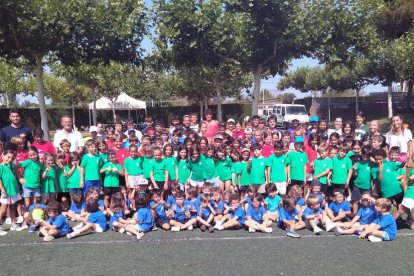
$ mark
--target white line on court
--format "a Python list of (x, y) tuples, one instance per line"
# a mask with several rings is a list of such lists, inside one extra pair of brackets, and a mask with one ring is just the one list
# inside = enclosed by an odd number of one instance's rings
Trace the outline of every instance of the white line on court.
[[(166, 242), (199, 241), (214, 241), (237, 240), (270, 240), (293, 239), (286, 236), (253, 236), (251, 237), (213, 237), (209, 238), (199, 237), (184, 238), (166, 239), (145, 239), (137, 241), (135, 242), (139, 243), (159, 243)], [(134, 239), (129, 240), (123, 240), (83, 241), (79, 241), (73, 240), (60, 242), (60, 240), (64, 240), (64, 237), (53, 242), (46, 243), (44, 242), (18, 243), (0, 243), (0, 247), (15, 246), (37, 246), (41, 245), (45, 246), (58, 245), (70, 245), (93, 244), (124, 244), (134, 242)], [(302, 235), (301, 238), (309, 239), (332, 238), (357, 238), (351, 235), (347, 236), (323, 235), (318, 236), (316, 235)], [(414, 236), (414, 233), (402, 233), (398, 234), (397, 238)]]

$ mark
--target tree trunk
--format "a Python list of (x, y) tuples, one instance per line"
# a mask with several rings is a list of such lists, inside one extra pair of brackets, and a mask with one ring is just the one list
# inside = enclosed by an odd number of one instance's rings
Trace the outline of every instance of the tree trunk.
[(392, 82), (389, 86), (388, 84), (387, 97), (388, 114), (388, 118), (391, 119), (393, 116), (393, 108), (392, 95), (393, 97), (392, 91), (393, 93), (392, 86)]
[(97, 101), (96, 96), (98, 91), (97, 90), (95, 86), (93, 89), (93, 102), (92, 117), (93, 125), (97, 126), (97, 120), (96, 103), (96, 99)]
[(46, 141), (50, 141), (49, 128), (47, 116), (45, 100), (45, 92), (43, 78), (43, 67), (42, 58), (40, 57), (36, 57), (36, 66), (35, 71), (38, 89), (38, 94), (39, 108), (41, 120), (41, 127), (44, 132), (44, 138)]
[(116, 124), (116, 115), (115, 108), (115, 104), (116, 103), (112, 102), (112, 108), (113, 114), (114, 124)]
[[(73, 124), (75, 127), (76, 124), (75, 117), (76, 119), (75, 114), (75, 107), (73, 103), (72, 104), (71, 109), (72, 107), (72, 118)], [(88, 110), (89, 112), (89, 109)]]
[(222, 121), (222, 105), (221, 92), (220, 88), (218, 88), (216, 89), (217, 95), (217, 115), (218, 121)]
[(358, 87), (356, 90), (356, 113), (360, 112), (359, 111), (359, 96), (360, 90)]
[(203, 99), (200, 103), (200, 119), (202, 122), (204, 117), (203, 116), (203, 111), (204, 97)]
[(413, 92), (413, 84), (414, 84), (413, 80), (409, 79), (411, 80), (408, 80), (408, 90), (407, 95), (406, 112), (409, 113), (410, 113), (411, 109), (412, 96)]
[(258, 115), (258, 109), (260, 94), (261, 75), (261, 67), (259, 67), (256, 71), (252, 71), (252, 73), (254, 77), (254, 81), (252, 97), (252, 116), (257, 115)]
[(205, 97), (204, 102), (205, 106), (205, 110), (208, 109), (208, 99), (209, 98)]

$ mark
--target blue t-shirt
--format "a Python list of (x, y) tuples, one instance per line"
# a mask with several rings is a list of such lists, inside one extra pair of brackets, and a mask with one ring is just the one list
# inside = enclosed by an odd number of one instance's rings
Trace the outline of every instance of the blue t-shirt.
[(67, 219), (63, 214), (59, 214), (57, 217), (53, 218), (49, 218), (48, 222), (52, 225), (57, 227), (58, 230), (63, 232), (66, 234), (68, 234), (71, 230), (71, 228)]
[(115, 222), (119, 222), (119, 220), (120, 218), (125, 219), (125, 217), (123, 212), (121, 209), (121, 211), (114, 213), (111, 215), (109, 225), (110, 225), (110, 229), (114, 230), (113, 227), (113, 223)]
[(96, 223), (97, 224), (101, 227), (103, 231), (106, 231), (107, 229), (106, 217), (105, 216), (101, 210), (99, 210), (95, 212), (90, 214), (88, 222), (92, 223)]
[(153, 220), (150, 208), (148, 207), (143, 207), (145, 208), (140, 208), (137, 213), (137, 220), (140, 227), (144, 232), (148, 232), (152, 230), (153, 224)]
[[(105, 208), (104, 203), (105, 202), (101, 199), (98, 199), (98, 204), (100, 208)], [(85, 210), (86, 210), (86, 203), (85, 201), (82, 205), (82, 209)]]
[(81, 214), (82, 209), (84, 205), (82, 204), (84, 203), (82, 203), (78, 205), (76, 205), (73, 201), (70, 206), (70, 209), (68, 210), (75, 212), (75, 214)]
[[(157, 213), (157, 218), (160, 219), (167, 219), (166, 212), (165, 213), (165, 208), (164, 204), (158, 204), (156, 208), (155, 209), (156, 215)], [(150, 204), (151, 210), (157, 203), (155, 201), (151, 201)]]
[(188, 220), (188, 219), (185, 213), (189, 212), (189, 210), (188, 206), (185, 205), (180, 207), (179, 206), (175, 204), (174, 206), (173, 204), (173, 209), (175, 209), (174, 215), (174, 219), (179, 222), (183, 222)]
[(219, 202), (218, 205), (218, 210), (221, 215), (224, 211), (226, 205), (228, 205), (228, 202), (227, 202), (223, 200)]
[(173, 195), (168, 195), (168, 197), (166, 203), (170, 205), (171, 206), (176, 204), (176, 201)]
[(199, 210), (200, 206), (200, 202), (196, 199), (190, 200), (191, 199), (186, 199), (184, 203), (189, 209), (191, 214), (191, 218), (196, 218), (198, 215)]
[(351, 211), (351, 208), (349, 203), (345, 201), (339, 204), (338, 203), (334, 201), (335, 202), (331, 202), (328, 207), (331, 209), (334, 215), (335, 216), (336, 216), (341, 212), (346, 212)]
[(265, 203), (266, 201), (268, 211), (273, 212), (277, 212), (279, 211), (280, 203), (282, 199), (279, 195), (277, 195), (273, 198), (272, 198), (268, 196), (265, 199)]
[(201, 206), (200, 205), (200, 209), (198, 213), (199, 215), (201, 210), (201, 217), (203, 220), (207, 220), (211, 213), (212, 213), (209, 207), (204, 208)]
[(250, 216), (252, 220), (253, 220), (259, 223), (263, 223), (263, 217), (266, 213), (266, 210), (261, 204), (257, 210), (251, 205), (249, 205), (247, 211), (247, 216)]
[(231, 219), (235, 219), (233, 218), (238, 217), (237, 222), (238, 222), (242, 225), (244, 225), (245, 221), (245, 213), (243, 208), (241, 207), (243, 206), (239, 206), (236, 210), (231, 209), (229, 212), (230, 216), (231, 214)]
[(251, 206), (252, 204), (252, 199), (248, 196), (246, 194), (246, 196), (242, 198), (243, 205), (249, 204), (247, 205)]
[(295, 217), (299, 215), (299, 213), (296, 208), (293, 209), (289, 211), (290, 210), (287, 210), (283, 207), (279, 209), (279, 219), (278, 224), (281, 225), (283, 224), (283, 220), (295, 221), (296, 219)]
[(297, 203), (296, 204), (300, 206), (298, 207), (302, 207), (306, 205), (305, 201), (303, 197), (299, 197), (297, 200)]
[(306, 219), (307, 216), (312, 215), (319, 214), (323, 213), (323, 209), (321, 208), (320, 207), (314, 210), (309, 207), (306, 207), (302, 215), (302, 218), (305, 219)]
[(381, 227), (381, 230), (386, 232), (389, 236), (390, 240), (394, 240), (397, 234), (397, 226), (394, 217), (389, 213), (388, 213), (383, 216), (380, 215), (382, 214), (378, 214), (378, 218), (373, 222), (377, 224)]
[(360, 224), (363, 225), (368, 225), (375, 221), (376, 217), (377, 219), (377, 214), (375, 210), (375, 205), (371, 205), (367, 207), (362, 205), (358, 211), (356, 215), (360, 217)]

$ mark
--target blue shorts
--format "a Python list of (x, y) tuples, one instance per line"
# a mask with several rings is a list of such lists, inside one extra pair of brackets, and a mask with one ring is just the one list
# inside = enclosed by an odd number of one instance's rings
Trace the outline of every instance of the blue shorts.
[(29, 198), (33, 196), (36, 197), (41, 197), (40, 188), (29, 188), (24, 185), (22, 185), (23, 191), (23, 198)]
[(71, 194), (82, 194), (83, 192), (84, 191), (80, 188), (68, 188), (68, 192)]
[(385, 241), (390, 241), (390, 239), (389, 234), (385, 231), (383, 231), (384, 235), (383, 233), (382, 240)]
[(84, 193), (87, 194), (88, 194), (91, 187), (95, 187), (98, 188), (99, 192), (101, 189), (101, 181), (99, 180), (88, 180), (84, 182)]

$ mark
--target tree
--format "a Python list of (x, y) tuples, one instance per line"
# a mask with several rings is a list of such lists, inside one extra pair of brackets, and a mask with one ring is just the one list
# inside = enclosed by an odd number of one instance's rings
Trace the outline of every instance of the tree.
[(311, 91), (315, 97), (318, 91), (325, 92), (329, 85), (329, 75), (326, 71), (324, 67), (316, 66), (318, 67), (301, 67), (295, 70), (284, 75), (279, 82), (277, 86), (279, 89), (283, 90), (288, 87), (294, 88), (304, 93)]
[(45, 133), (45, 138), (49, 140), (49, 130), (45, 105), (45, 93), (43, 75), (43, 66), (58, 60), (64, 64), (72, 64), (82, 61), (90, 62), (97, 59), (107, 63), (111, 60), (139, 63), (141, 59), (139, 46), (145, 31), (145, 21), (144, 5), (142, 1), (122, 0), (114, 2), (77, 0), (71, 1), (64, 1), (54, 0), (42, 1), (4, 0), (0, 5), (0, 56), (9, 60), (22, 61), (30, 66), (37, 79), (38, 94), (42, 128)]
[(0, 94), (4, 97), (6, 104), (7, 109), (12, 105), (16, 105), (16, 94), (24, 92), (24, 84), (25, 86), (24, 78), (24, 74), (23, 70), (12, 65), (3, 60), (0, 60)]

